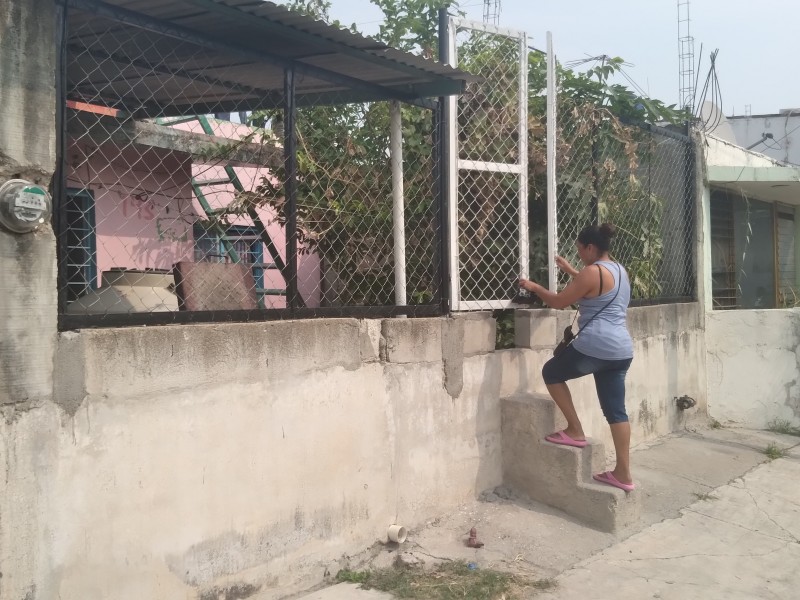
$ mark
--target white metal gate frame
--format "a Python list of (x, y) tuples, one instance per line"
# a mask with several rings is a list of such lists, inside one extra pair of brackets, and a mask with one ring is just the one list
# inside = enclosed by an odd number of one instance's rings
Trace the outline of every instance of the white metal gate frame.
[(516, 174), (519, 178), (518, 238), (519, 260), (519, 276), (528, 278), (529, 266), (528, 206), (528, 50), (526, 33), (489, 24), (450, 17), (448, 27), (449, 58), (452, 66), (458, 66), (458, 58), (456, 38), (459, 31), (469, 30), (493, 34), (519, 40), (519, 114), (518, 163), (503, 163), (469, 160), (463, 160), (459, 157), (457, 96), (448, 97), (449, 109), (448, 145), (449, 165), (449, 214), (450, 242), (449, 257), (452, 282), (450, 288), (451, 310), (458, 311), (501, 309), (511, 307), (511, 299), (493, 298), (465, 301), (461, 300), (461, 267), (460, 262), (458, 212), (459, 202), (458, 192), (460, 172), (465, 171), (475, 171)]

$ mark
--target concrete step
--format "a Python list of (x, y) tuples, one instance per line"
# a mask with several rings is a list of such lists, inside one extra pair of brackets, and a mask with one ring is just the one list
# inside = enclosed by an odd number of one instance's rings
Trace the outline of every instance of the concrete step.
[(538, 394), (521, 394), (502, 400), (503, 475), (505, 484), (535, 500), (560, 509), (593, 527), (606, 531), (620, 531), (638, 521), (641, 509), (639, 491), (628, 493), (613, 487), (594, 482), (591, 475), (605, 470), (605, 451), (602, 443), (589, 439), (589, 444), (583, 448), (553, 444), (544, 440), (545, 435), (563, 429), (566, 424), (550, 396)]

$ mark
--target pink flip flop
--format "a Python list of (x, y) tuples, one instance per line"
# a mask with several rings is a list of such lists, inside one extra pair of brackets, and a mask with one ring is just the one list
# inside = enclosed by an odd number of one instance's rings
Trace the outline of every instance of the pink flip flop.
[(613, 486), (623, 490), (626, 492), (630, 492), (634, 490), (635, 486), (633, 483), (629, 484), (623, 483), (616, 479), (612, 472), (608, 471), (603, 473), (593, 475), (593, 479), (599, 482)]
[(575, 440), (564, 433), (564, 431), (560, 431), (546, 436), (545, 440), (555, 444), (564, 445), (581, 448), (586, 447), (589, 443), (585, 440)]

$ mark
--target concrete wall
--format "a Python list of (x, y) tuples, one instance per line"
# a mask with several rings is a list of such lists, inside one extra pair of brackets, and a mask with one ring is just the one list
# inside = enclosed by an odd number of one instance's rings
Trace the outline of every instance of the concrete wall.
[[(0, 352), (0, 543), (0, 598), (13, 600), (36, 597), (36, 586), (46, 575), (38, 566), (37, 550), (48, 536), (42, 517), (44, 513), (41, 480), (34, 475), (41, 456), (53, 443), (50, 422), (41, 427), (17, 427), (29, 410), (37, 413), (52, 412), (53, 367), (56, 342), (56, 285), (55, 238), (49, 225), (34, 233), (15, 235), (0, 228)], [(55, 55), (52, 41), (56, 39), (55, 3), (50, 0), (34, 0), (23, 2), (0, 0), (0, 185), (12, 178), (24, 178), (48, 187), (55, 167)]]
[(47, 185), (54, 169), (55, 153), (55, 91), (54, 86), (55, 56), (53, 42), (56, 36), (55, 8), (52, 0), (33, 0), (22, 2), (11, 0), (0, 0), (0, 108), (0, 179), (19, 177), (31, 179)]
[[(28, 598), (64, 600), (218, 598), (225, 588), (289, 591), (295, 582), (320, 582), (325, 571), (337, 572), (343, 556), (356, 554), (385, 536), (387, 526), (395, 521), (412, 528), (501, 483), (500, 394), (501, 362), (494, 352), (494, 322), (486, 318), (385, 321), (327, 320), (64, 332), (59, 337), (54, 402), (20, 413), (14, 422), (0, 421), (0, 432), (9, 450), (3, 464), (6, 498), (19, 504), (17, 511), (3, 514), (3, 531), (21, 532), (4, 546), (0, 597), (22, 600), (34, 580), (37, 590)], [(29, 519), (35, 526), (28, 532), (16, 520)], [(33, 564), (16, 564), (28, 554)]]
[(796, 164), (800, 164), (800, 110), (788, 110), (779, 114), (744, 116), (728, 117), (728, 122), (736, 138), (736, 142), (743, 147), (748, 147), (762, 140), (764, 134), (772, 133), (773, 139), (755, 146), (755, 150), (780, 161)]
[[(335, 320), (92, 330), (59, 334), (53, 401), (18, 413), (14, 420), (0, 423), (8, 452), (4, 467), (6, 497), (22, 506), (3, 520), (3, 529), (11, 533), (3, 557), (2, 597), (23, 598), (34, 581), (37, 589), (30, 599), (59, 597), (63, 600), (217, 598), (227, 589), (245, 590), (261, 598), (280, 597), (300, 585), (313, 584), (345, 564), (348, 557), (385, 538), (386, 527), (395, 521), (413, 528), (502, 482), (500, 398), (518, 391), (544, 390), (539, 372), (569, 314), (552, 311), (521, 311), (519, 337), (528, 347), (494, 352), (494, 321), (484, 314), (445, 319)], [(688, 416), (675, 408), (674, 396), (689, 394), (705, 406), (699, 305), (694, 304), (633, 309), (630, 319), (638, 353), (627, 384), (635, 444), (683, 428)], [(611, 444), (590, 378), (572, 386), (589, 435)]]
[[(704, 369), (705, 347), (703, 327), (703, 312), (699, 303), (630, 308), (628, 322), (634, 342), (635, 356), (626, 381), (626, 405), (632, 426), (632, 444), (637, 444), (684, 428), (691, 419), (706, 413), (706, 386)], [(503, 396), (526, 390), (547, 393), (540, 376), (542, 365), (553, 356), (551, 349), (571, 321), (572, 311), (537, 310), (533, 311), (517, 311), (517, 349), (508, 351), (504, 357)], [(592, 377), (588, 377), (569, 383), (573, 398), (587, 435), (605, 442), (608, 453), (613, 449), (610, 432), (599, 406)], [(687, 395), (697, 400), (697, 407), (686, 412), (677, 409), (675, 398)]]
[(780, 161), (754, 150), (747, 150), (743, 147), (708, 134), (703, 136), (704, 152), (706, 157), (707, 165), (711, 166), (752, 167), (762, 167), (781, 166)]
[[(754, 428), (764, 428), (775, 419), (789, 420), (796, 425), (800, 424), (800, 389), (797, 385), (800, 371), (796, 350), (800, 343), (799, 314), (796, 309), (782, 310), (751, 310), (713, 311), (711, 273), (712, 253), (710, 208), (711, 188), (706, 180), (701, 209), (705, 243), (701, 244), (704, 275), (699, 276), (700, 293), (705, 309), (707, 394), (709, 415), (719, 421)], [(745, 168), (751, 167), (764, 172), (776, 169), (777, 157), (767, 157), (706, 135), (703, 142), (707, 144), (707, 163), (709, 167), (735, 167), (743, 180)], [(784, 182), (771, 182), (766, 180), (747, 189), (748, 182), (738, 182), (749, 197), (788, 201), (789, 197), (770, 198), (780, 190), (787, 190), (795, 177)], [(737, 134), (747, 119), (730, 119)], [(767, 153), (762, 145), (756, 148)]]
[(765, 428), (774, 419), (787, 420), (800, 427), (800, 309), (783, 310), (754, 310), (710, 312), (706, 317), (708, 392), (709, 415), (723, 423), (731, 422), (750, 428)]

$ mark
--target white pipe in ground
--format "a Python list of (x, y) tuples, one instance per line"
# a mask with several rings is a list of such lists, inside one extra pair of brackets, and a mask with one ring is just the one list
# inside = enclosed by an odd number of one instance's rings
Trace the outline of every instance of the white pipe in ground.
[(403, 526), (393, 524), (389, 526), (388, 531), (388, 539), (392, 542), (399, 543), (403, 543), (407, 538), (407, 529)]

